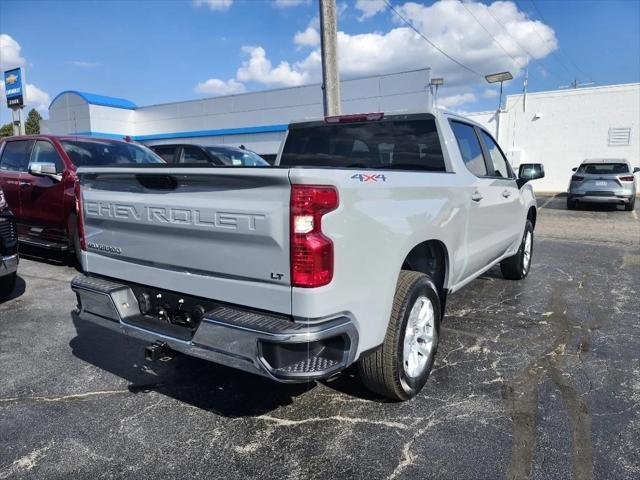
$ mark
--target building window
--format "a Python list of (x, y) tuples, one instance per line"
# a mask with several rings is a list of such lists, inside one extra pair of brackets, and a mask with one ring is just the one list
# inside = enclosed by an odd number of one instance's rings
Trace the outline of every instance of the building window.
[(631, 138), (631, 127), (619, 127), (617, 128), (609, 128), (608, 141), (608, 146), (629, 146)]

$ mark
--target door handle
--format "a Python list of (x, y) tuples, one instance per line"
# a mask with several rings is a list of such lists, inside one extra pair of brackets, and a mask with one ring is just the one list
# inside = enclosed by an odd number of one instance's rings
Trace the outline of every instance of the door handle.
[(506, 198), (510, 197), (511, 196), (511, 192), (509, 190), (505, 190), (502, 192), (502, 196)]
[(479, 193), (481, 192), (475, 191), (471, 197), (471, 198), (474, 202), (478, 202), (482, 200), (483, 198), (483, 196)]
[(20, 181), (19, 184), (21, 187), (26, 187), (31, 185), (31, 183), (27, 181)]

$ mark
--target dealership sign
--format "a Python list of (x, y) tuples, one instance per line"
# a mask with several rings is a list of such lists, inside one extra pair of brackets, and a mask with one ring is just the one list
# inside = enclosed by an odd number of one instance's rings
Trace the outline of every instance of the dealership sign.
[(24, 73), (23, 68), (19, 67), (4, 72), (5, 92), (6, 90), (7, 107), (15, 109), (20, 108), (24, 105), (25, 97), (24, 88), (25, 84), (24, 79)]

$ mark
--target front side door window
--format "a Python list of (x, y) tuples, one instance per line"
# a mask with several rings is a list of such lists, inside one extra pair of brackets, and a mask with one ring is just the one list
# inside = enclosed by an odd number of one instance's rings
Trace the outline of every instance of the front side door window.
[(464, 163), (469, 171), (478, 177), (485, 177), (488, 173), (480, 143), (473, 126), (460, 122), (452, 121), (451, 126), (455, 137)]
[(16, 141), (10, 141), (5, 144), (0, 161), (0, 170), (20, 172), (26, 172), (28, 167), (28, 162), (29, 154), (33, 141), (29, 140), (20, 140)]
[(30, 163), (51, 163), (55, 165), (57, 173), (62, 173), (64, 169), (63, 163), (54, 146), (49, 141), (38, 140), (35, 144), (32, 151)]
[(507, 161), (499, 147), (490, 135), (483, 130), (480, 130), (482, 139), (489, 157), (488, 160), (489, 165), (492, 169), (488, 176), (503, 178), (514, 178), (513, 173)]

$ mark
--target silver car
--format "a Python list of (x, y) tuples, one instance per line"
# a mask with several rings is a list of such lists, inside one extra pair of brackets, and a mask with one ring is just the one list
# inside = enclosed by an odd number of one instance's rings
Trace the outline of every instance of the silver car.
[(636, 193), (635, 173), (640, 171), (638, 167), (632, 168), (626, 159), (593, 159), (585, 160), (578, 168), (573, 168), (574, 174), (572, 175), (568, 191), (567, 208), (571, 210), (576, 208), (577, 203), (605, 203), (625, 206), (625, 210), (630, 211), (634, 209)]

